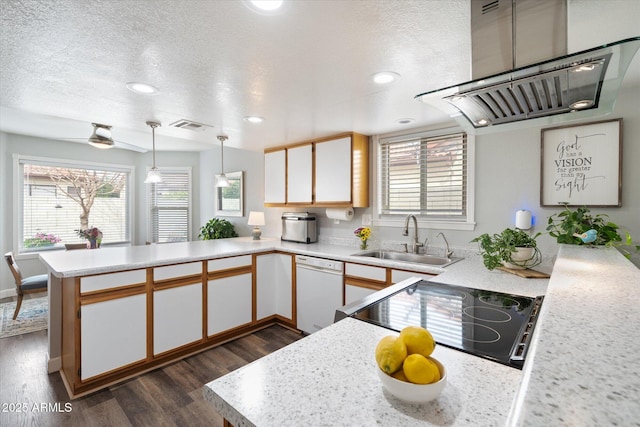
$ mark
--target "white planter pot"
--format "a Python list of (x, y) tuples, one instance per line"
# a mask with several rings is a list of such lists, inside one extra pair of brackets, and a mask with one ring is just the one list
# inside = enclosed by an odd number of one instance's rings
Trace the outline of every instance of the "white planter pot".
[(506, 268), (515, 269), (525, 269), (529, 266), (535, 264), (533, 259), (535, 252), (535, 248), (524, 247), (520, 248), (516, 248), (516, 252), (511, 253), (511, 260), (517, 263), (518, 265), (508, 262), (504, 261), (503, 264)]

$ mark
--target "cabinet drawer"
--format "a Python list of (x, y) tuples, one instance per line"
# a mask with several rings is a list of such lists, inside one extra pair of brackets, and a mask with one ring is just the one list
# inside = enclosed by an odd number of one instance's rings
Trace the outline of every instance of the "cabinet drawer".
[(353, 264), (347, 263), (345, 266), (345, 273), (347, 276), (358, 277), (385, 282), (386, 280), (386, 269), (382, 267), (367, 266), (358, 264)]
[(153, 280), (157, 282), (162, 280), (173, 279), (187, 276), (198, 275), (202, 274), (202, 262), (194, 262), (188, 263), (154, 268)]
[(211, 260), (208, 261), (207, 266), (208, 272), (213, 272), (221, 270), (229, 269), (248, 266), (252, 266), (252, 257), (249, 255), (245, 256), (241, 256)]
[(114, 288), (130, 285), (144, 283), (146, 282), (146, 270), (137, 270), (114, 273), (92, 276), (81, 278), (81, 293), (85, 293), (104, 290)]
[(399, 270), (392, 270), (392, 282), (394, 284), (412, 277), (418, 277), (423, 279), (428, 280), (435, 276), (427, 273), (415, 272)]

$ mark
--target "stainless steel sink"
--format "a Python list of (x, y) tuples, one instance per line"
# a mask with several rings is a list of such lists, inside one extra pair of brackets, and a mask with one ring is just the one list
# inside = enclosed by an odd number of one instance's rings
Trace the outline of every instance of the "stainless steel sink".
[(450, 258), (427, 255), (414, 254), (395, 251), (376, 250), (374, 251), (366, 251), (353, 254), (353, 256), (371, 257), (376, 258), (390, 260), (413, 263), (430, 265), (442, 267), (445, 267), (463, 259), (459, 257), (450, 257)]

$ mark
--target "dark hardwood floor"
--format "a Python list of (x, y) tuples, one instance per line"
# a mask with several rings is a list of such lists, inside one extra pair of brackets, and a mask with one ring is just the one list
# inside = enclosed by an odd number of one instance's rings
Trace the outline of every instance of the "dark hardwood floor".
[(221, 376), (301, 338), (300, 334), (279, 326), (272, 326), (262, 330), (87, 396), (70, 401), (59, 373), (47, 374), (46, 369), (45, 354), (47, 350), (47, 331), (0, 339), (0, 426), (200, 426), (223, 426), (223, 420), (203, 398), (203, 385)]

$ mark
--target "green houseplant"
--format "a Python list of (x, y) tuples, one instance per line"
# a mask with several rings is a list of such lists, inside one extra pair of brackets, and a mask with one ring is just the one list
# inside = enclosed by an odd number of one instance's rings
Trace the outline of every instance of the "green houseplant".
[(506, 228), (502, 232), (491, 235), (487, 233), (481, 235), (472, 240), (472, 242), (477, 242), (482, 256), (484, 265), (490, 270), (503, 266), (510, 268), (522, 269), (533, 267), (540, 264), (542, 260), (541, 252), (538, 250), (536, 239), (541, 233), (532, 236), (528, 233), (519, 229)]
[[(609, 221), (607, 214), (597, 214), (593, 215), (587, 207), (583, 206), (573, 210), (566, 206), (562, 212), (549, 216), (547, 230), (552, 237), (556, 238), (557, 243), (581, 245), (586, 244), (613, 246), (617, 242), (621, 242), (622, 238), (618, 232), (619, 226)], [(594, 242), (585, 243), (580, 236), (590, 230), (594, 230), (598, 233)], [(630, 236), (627, 232), (627, 239), (630, 245)]]
[[(615, 247), (616, 246), (633, 246), (632, 242), (632, 238), (629, 232), (625, 232), (624, 240), (619, 231), (620, 227), (616, 224), (608, 220), (608, 215), (604, 214), (592, 214), (589, 208), (585, 206), (579, 207), (574, 210), (565, 205), (565, 209), (561, 212), (551, 215), (548, 220), (547, 230), (552, 237), (556, 238), (557, 243), (578, 245), (601, 246)], [(595, 240), (585, 242), (582, 237), (591, 230), (595, 230), (596, 233)], [(630, 258), (631, 254), (626, 248), (619, 248), (625, 257)], [(635, 245), (635, 250), (640, 251), (640, 245)]]
[(239, 237), (234, 228), (234, 225), (227, 220), (218, 218), (211, 218), (205, 225), (201, 227), (199, 236), (197, 237), (201, 240), (210, 240), (228, 238), (235, 237)]

